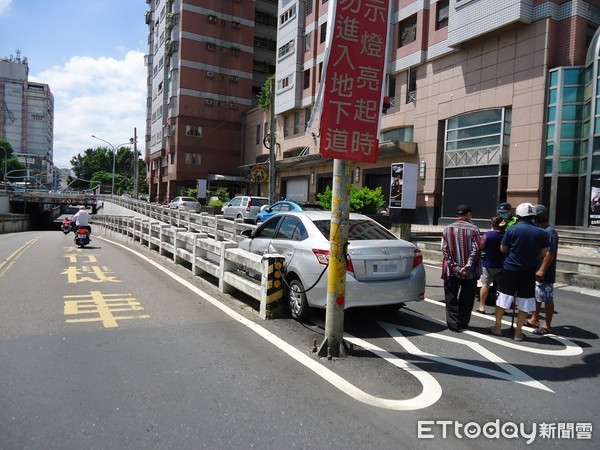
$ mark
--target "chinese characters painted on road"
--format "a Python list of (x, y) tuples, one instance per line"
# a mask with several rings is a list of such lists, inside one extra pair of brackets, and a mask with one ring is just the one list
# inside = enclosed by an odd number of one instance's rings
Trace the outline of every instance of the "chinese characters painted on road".
[(320, 153), (326, 157), (376, 163), (378, 146), (378, 132), (381, 108), (382, 87), (385, 75), (385, 62), (389, 7), (389, 0), (338, 0), (332, 27), (332, 41), (327, 63), (321, 122)]

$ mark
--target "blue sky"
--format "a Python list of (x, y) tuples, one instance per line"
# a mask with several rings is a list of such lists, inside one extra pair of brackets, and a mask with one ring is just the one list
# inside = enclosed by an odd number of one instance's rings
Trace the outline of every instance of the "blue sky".
[(92, 137), (92, 133), (116, 146), (127, 142), (133, 135), (133, 129), (137, 128), (138, 148), (143, 151), (146, 113), (146, 69), (143, 56), (148, 52), (147, 39), (148, 28), (143, 17), (148, 7), (145, 0), (0, 0), (0, 57), (16, 57), (16, 51), (21, 50), (21, 58), (27, 57), (29, 69), (29, 80), (48, 84), (54, 96), (55, 103), (54, 128), (54, 163), (59, 167), (70, 167), (70, 158), (88, 149), (106, 145)]

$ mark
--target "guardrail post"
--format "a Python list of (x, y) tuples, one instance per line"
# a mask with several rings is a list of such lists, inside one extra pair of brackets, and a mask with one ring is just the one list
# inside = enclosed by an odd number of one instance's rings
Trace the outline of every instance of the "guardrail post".
[(273, 319), (281, 316), (282, 312), (282, 300), (284, 297), (284, 292), (283, 271), (284, 257), (276, 254), (264, 254), (262, 261), (261, 291), (260, 308), (259, 314), (262, 319)]
[(237, 270), (237, 265), (226, 258), (226, 250), (232, 248), (236, 248), (238, 244), (231, 242), (221, 242), (220, 261), (220, 269), (219, 284), (219, 288), (222, 293), (230, 293), (236, 289), (224, 283), (224, 278), (223, 274), (226, 272), (235, 271)]
[[(199, 275), (199, 271), (197, 269), (196, 264), (196, 260), (199, 255), (198, 254), (198, 240), (201, 238), (207, 238), (207, 237), (206, 233), (196, 232), (194, 234), (193, 245), (193, 249), (192, 254), (193, 258), (192, 265), (192, 274), (195, 276)], [(206, 251), (203, 251), (202, 257), (206, 258)]]

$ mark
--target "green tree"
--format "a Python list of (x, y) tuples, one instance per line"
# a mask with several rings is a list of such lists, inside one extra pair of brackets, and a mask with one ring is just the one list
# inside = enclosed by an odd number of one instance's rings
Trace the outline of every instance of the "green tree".
[[(5, 152), (0, 149), (0, 180), (5, 179), (5, 175), (4, 170), (6, 164), (6, 169), (7, 173), (17, 170), (24, 170), (26, 167), (26, 165), (20, 162), (13, 154), (14, 152), (12, 146), (8, 141), (4, 139), (0, 139), (0, 147), (4, 148)], [(17, 173), (18, 176), (22, 176), (22, 173)]]
[[(98, 181), (107, 184), (112, 184), (113, 168), (113, 152), (112, 148), (105, 147), (87, 148), (82, 156), (80, 153), (71, 159), (71, 165), (76, 177), (83, 181), (74, 182), (72, 186), (78, 188), (90, 188), (96, 186)], [(134, 153), (130, 147), (126, 146), (121, 146), (116, 150), (115, 159), (115, 194), (132, 193), (134, 188), (134, 179), (135, 169), (134, 162), (135, 158)], [(140, 192), (146, 192), (146, 166), (144, 161), (138, 156), (138, 187)], [(93, 180), (93, 184), (88, 182)]]
[(271, 106), (271, 87), (272, 81), (275, 75), (272, 75), (267, 78), (260, 91), (258, 95), (258, 108), (264, 111), (269, 111)]
[[(350, 191), (350, 212), (355, 212), (365, 214), (375, 214), (383, 207), (385, 203), (381, 187), (376, 187), (375, 189), (371, 189), (366, 186), (358, 190), (355, 186), (351, 186)], [(332, 204), (332, 189), (328, 186), (323, 194), (317, 194), (318, 202), (326, 209), (331, 210)]]

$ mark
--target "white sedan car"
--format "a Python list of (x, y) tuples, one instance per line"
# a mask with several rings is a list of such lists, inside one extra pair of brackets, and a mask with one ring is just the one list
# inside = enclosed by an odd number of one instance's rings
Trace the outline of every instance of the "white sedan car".
[[(413, 244), (398, 238), (378, 223), (366, 216), (358, 214), (350, 214), (347, 254), (347, 267), (345, 308), (378, 306), (395, 311), (407, 302), (423, 300), (425, 295), (425, 273), (421, 251)], [(309, 315), (311, 307), (325, 308), (327, 297), (327, 269), (329, 260), (331, 211), (303, 211), (277, 214), (255, 229), (242, 232), (243, 239), (239, 244), (240, 248), (257, 254), (278, 253), (285, 257), (284, 271), (287, 299), (292, 317), (297, 320), (303, 320)]]

